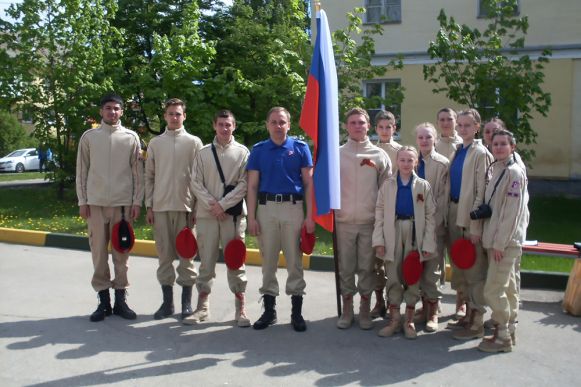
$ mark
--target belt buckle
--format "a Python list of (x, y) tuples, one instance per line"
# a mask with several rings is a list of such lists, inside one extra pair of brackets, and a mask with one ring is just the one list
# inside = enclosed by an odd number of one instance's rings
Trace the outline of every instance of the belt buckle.
[(283, 194), (275, 194), (275, 200), (273, 200), (277, 203), (282, 203), (283, 201)]

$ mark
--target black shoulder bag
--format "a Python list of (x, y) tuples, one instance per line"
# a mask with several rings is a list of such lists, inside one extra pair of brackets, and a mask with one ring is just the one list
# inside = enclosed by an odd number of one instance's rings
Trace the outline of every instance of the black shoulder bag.
[[(212, 143), (211, 147), (220, 177), (224, 187), (224, 192), (223, 197), (225, 196), (230, 192), (235, 189), (236, 185), (226, 185), (224, 176), (222, 168), (217, 155), (216, 149), (213, 143)], [(235, 205), (225, 210), (225, 214), (226, 213), (232, 216), (236, 217), (241, 215), (243, 210), (243, 199)]]

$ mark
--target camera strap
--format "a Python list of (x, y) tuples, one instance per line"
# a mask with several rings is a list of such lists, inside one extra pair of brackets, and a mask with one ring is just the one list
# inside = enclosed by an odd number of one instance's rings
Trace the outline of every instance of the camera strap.
[[(212, 141), (211, 147), (213, 155), (219, 174), (222, 183), (225, 191), (226, 187), (225, 178), (221, 166), (214, 143)], [(233, 218), (234, 223), (236, 224), (237, 217), (235, 215)]]
[(501, 174), (495, 183), (492, 194), (491, 195), (487, 203), (487, 205), (490, 205), (490, 203), (496, 191), (498, 186), (504, 175), (506, 171), (506, 167), (502, 172)]

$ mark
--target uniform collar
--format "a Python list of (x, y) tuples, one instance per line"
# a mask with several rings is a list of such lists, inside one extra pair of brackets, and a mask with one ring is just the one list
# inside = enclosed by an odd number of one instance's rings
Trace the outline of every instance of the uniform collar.
[(224, 145), (220, 144), (217, 138), (217, 136), (215, 136), (213, 140), (213, 143), (215, 147), (224, 149), (232, 145), (235, 141), (234, 136), (231, 137), (230, 142)]
[(371, 145), (371, 143), (368, 136), (367, 135), (363, 141), (356, 141), (350, 138), (347, 139), (347, 144), (349, 147), (358, 148), (365, 147), (369, 145)]
[(111, 132), (122, 129), (123, 127), (120, 122), (118, 124), (114, 125), (110, 125), (106, 123), (103, 121), (101, 121), (101, 128), (102, 128)]
[(294, 141), (293, 140), (291, 137), (287, 136), (287, 137), (284, 142), (280, 145), (278, 145), (270, 138), (269, 137), (268, 142), (269, 144), (271, 149), (280, 148), (288, 149), (292, 149)]
[(174, 130), (170, 130), (166, 128), (165, 133), (170, 136), (177, 136), (181, 135), (185, 133), (185, 129), (183, 126), (179, 128)]

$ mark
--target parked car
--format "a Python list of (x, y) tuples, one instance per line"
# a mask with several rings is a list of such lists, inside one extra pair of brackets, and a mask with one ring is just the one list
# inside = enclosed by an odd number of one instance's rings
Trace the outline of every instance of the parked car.
[(0, 172), (14, 172), (21, 173), (25, 171), (34, 170), (39, 170), (39, 161), (37, 149), (33, 148), (27, 148), (18, 150), (12, 152), (6, 156), (0, 159)]

